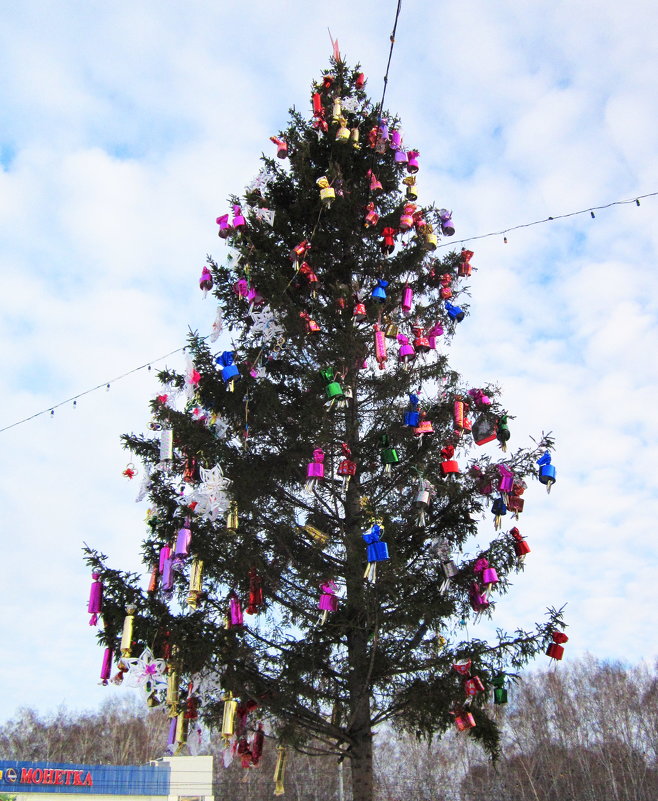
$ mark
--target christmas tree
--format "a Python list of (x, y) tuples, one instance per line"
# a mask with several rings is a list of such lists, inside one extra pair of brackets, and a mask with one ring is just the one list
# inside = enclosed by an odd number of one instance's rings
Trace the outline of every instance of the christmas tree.
[[(165, 704), (171, 719), (171, 746), (190, 740), (199, 718), (223, 733), (226, 745), (247, 766), (258, 764), (264, 741), (279, 748), (275, 793), (282, 793), (285, 748), (332, 754), (350, 764), (354, 801), (372, 799), (372, 731), (386, 722), (424, 737), (458, 726), (496, 755), (499, 737), (490, 701), (506, 701), (505, 680), (548, 644), (561, 657), (561, 612), (549, 610), (547, 621), (488, 642), (466, 637), (466, 620), (491, 616), (529, 549), (517, 526), (503, 532), (502, 522), (522, 512), (527, 477), (537, 477), (550, 489), (556, 474), (550, 462), (551, 437), (544, 435), (530, 447), (508, 451), (509, 417), (494, 386), (468, 387), (447, 364), (447, 345), (469, 310), (463, 299), (474, 253), (464, 250), (437, 257), (438, 238), (455, 234), (449, 210), (418, 203), (419, 154), (402, 137), (399, 119), (368, 100), (361, 71), (335, 57), (319, 82), (313, 84), (309, 114), (292, 109), (288, 127), (272, 137), (271, 154), (243, 198), (233, 197), (216, 223), (230, 251), (219, 261), (209, 257), (199, 283), (220, 302), (211, 336), (191, 335), (186, 370), (161, 372), (162, 389), (151, 403), (153, 432), (125, 437), (125, 444), (144, 464), (150, 507), (143, 557), (151, 576), (146, 590), (139, 576), (111, 569), (104, 554), (88, 549), (87, 559), (95, 574), (89, 612), (102, 614), (103, 679), (143, 685), (150, 704)], [(473, 546), (482, 517), (494, 518), (494, 536), (487, 548)]]

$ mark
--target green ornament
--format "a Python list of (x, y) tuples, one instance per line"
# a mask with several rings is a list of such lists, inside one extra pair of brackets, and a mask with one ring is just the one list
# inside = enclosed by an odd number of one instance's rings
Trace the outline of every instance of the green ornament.
[(396, 449), (390, 445), (389, 439), (387, 434), (383, 434), (381, 437), (382, 453), (382, 460), (383, 464), (390, 468), (390, 465), (399, 463), (399, 457)]

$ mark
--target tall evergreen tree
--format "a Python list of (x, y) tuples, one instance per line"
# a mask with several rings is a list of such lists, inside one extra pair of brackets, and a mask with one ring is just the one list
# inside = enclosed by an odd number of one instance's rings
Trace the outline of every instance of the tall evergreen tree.
[[(367, 100), (361, 70), (335, 58), (319, 83), (313, 83), (310, 114), (291, 109), (289, 126), (272, 139), (274, 151), (242, 199), (232, 197), (233, 214), (218, 218), (219, 234), (231, 248), (223, 260), (209, 258), (200, 283), (217, 297), (221, 311), (212, 336), (191, 335), (186, 372), (162, 371), (162, 390), (151, 403), (155, 433), (125, 436), (125, 444), (145, 464), (152, 510), (142, 556), (152, 572), (148, 590), (142, 590), (139, 576), (109, 569), (105, 555), (89, 549), (86, 558), (104, 585), (102, 641), (106, 647), (105, 678), (113, 655), (118, 659), (118, 680), (144, 670), (135, 657), (148, 646), (167, 666), (153, 667), (147, 686), (151, 702), (166, 701), (171, 717), (179, 716), (178, 743), (196, 712), (235, 742), (245, 764), (258, 757), (260, 734), (250, 735), (262, 720), (280, 746), (333, 755), (350, 764), (354, 801), (372, 798), (372, 742), (374, 727), (386, 721), (423, 736), (437, 735), (458, 723), (495, 755), (499, 737), (486, 692), (503, 669), (512, 672), (545, 647), (562, 618), (554, 609), (530, 632), (500, 633), (494, 643), (466, 638), (464, 622), (472, 616), (489, 616), (507, 589), (509, 574), (522, 569), (522, 535), (501, 532), (473, 558), (462, 557), (491, 503), (498, 516), (523, 506), (524, 479), (536, 475), (551, 488), (550, 436), (528, 447), (499, 453), (509, 437), (508, 419), (495, 387), (468, 388), (448, 365), (446, 347), (469, 308), (461, 300), (471, 268), (469, 250), (436, 257), (437, 237), (454, 234), (449, 212), (417, 203), (418, 153), (401, 140), (399, 120)], [(221, 325), (228, 349), (213, 353)], [(473, 438), (483, 446), (471, 460)], [(137, 610), (126, 618), (126, 604)]]

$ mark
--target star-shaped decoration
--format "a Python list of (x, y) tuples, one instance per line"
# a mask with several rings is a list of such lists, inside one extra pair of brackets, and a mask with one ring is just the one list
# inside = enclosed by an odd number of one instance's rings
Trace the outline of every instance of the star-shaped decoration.
[(121, 662), (127, 668), (125, 672), (124, 683), (131, 687), (143, 688), (147, 696), (151, 697), (159, 689), (167, 686), (166, 663), (165, 659), (156, 659), (150, 649), (146, 648), (139, 657), (129, 658), (122, 658)]

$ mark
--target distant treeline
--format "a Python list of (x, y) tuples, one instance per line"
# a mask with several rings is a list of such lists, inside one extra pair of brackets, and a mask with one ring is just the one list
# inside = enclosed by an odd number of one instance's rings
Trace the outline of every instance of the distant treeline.
[[(629, 667), (585, 658), (542, 672), (529, 673), (510, 686), (508, 705), (496, 707), (503, 731), (504, 751), (500, 760), (492, 764), (466, 734), (453, 733), (430, 744), (390, 729), (379, 730), (376, 741), (377, 801), (483, 801), (487, 799), (511, 801), (658, 801), (658, 665)], [(63, 710), (46, 718), (29, 709), (21, 710), (0, 729), (0, 753), (4, 759), (102, 764), (140, 764), (164, 755), (169, 720), (161, 710), (148, 710), (137, 700), (129, 696), (120, 703), (108, 702), (95, 712), (74, 713)], [(290, 753), (286, 773), (286, 796), (289, 801), (350, 801), (347, 760), (342, 768), (334, 758)], [(239, 759), (224, 769), (222, 741), (212, 736), (202, 751), (216, 754), (216, 798), (220, 801), (256, 801), (273, 794), (274, 742), (268, 738), (259, 768), (242, 769)], [(341, 793), (341, 771), (345, 771), (344, 789)]]

